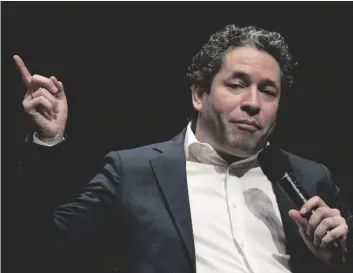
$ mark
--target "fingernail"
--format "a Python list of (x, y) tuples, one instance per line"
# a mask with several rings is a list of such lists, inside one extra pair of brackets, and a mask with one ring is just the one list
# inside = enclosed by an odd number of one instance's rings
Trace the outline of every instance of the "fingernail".
[(301, 214), (305, 214), (307, 210), (305, 209), (307, 208), (302, 208), (300, 211)]

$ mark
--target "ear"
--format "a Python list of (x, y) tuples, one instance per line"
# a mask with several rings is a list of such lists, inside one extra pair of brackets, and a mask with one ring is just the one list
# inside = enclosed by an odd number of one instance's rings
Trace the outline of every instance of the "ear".
[(202, 103), (204, 94), (206, 93), (204, 88), (203, 88), (199, 86), (194, 85), (191, 87), (192, 93), (192, 101), (194, 109), (198, 112), (200, 112), (202, 108)]

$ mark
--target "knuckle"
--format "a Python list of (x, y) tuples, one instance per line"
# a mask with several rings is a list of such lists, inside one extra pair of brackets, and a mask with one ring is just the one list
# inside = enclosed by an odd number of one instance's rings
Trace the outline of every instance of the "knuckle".
[(349, 230), (349, 228), (347, 224), (345, 223), (343, 227), (344, 233), (347, 234)]
[(327, 212), (327, 208), (325, 207), (320, 207), (316, 210), (318, 214), (319, 213), (321, 215), (326, 213)]
[(335, 209), (332, 209), (332, 211), (335, 215), (339, 215), (340, 217), (341, 213), (340, 210), (337, 209), (337, 208), (333, 208)]
[(50, 103), (48, 103), (48, 102), (45, 98), (44, 96), (39, 96), (41, 97), (38, 97), (40, 104), (41, 104), (46, 107), (50, 107)]
[(37, 93), (35, 94), (39, 96), (43, 95), (44, 91), (43, 88), (41, 88), (37, 89), (34, 93)]
[(343, 224), (343, 226), (348, 228), (348, 226), (345, 218), (344, 218), (340, 216), (339, 215), (338, 219), (341, 224), (342, 226)]
[(47, 86), (51, 87), (53, 84), (51, 80), (47, 78), (43, 78), (43, 83), (46, 87)]
[(342, 232), (342, 231), (338, 229), (335, 229), (333, 230), (328, 233), (328, 237), (332, 239), (335, 239), (341, 236)]
[(322, 220), (322, 225), (323, 223), (325, 227), (331, 226), (333, 223), (333, 219), (331, 218), (326, 218)]
[(32, 77), (32, 81), (34, 82), (38, 82), (41, 77), (40, 75), (36, 74), (35, 73)]
[(318, 207), (318, 203), (317, 198), (318, 197), (314, 196), (305, 203), (305, 207), (308, 209), (315, 207)]
[(28, 106), (28, 105), (24, 99), (22, 102), (23, 109), (24, 108), (26, 110)]
[(48, 95), (49, 91), (45, 88), (41, 88), (39, 89), (41, 93), (41, 95), (46, 96)]
[(37, 97), (37, 98), (39, 102), (39, 103), (44, 104), (45, 104), (45, 102), (43, 96), (41, 96)]

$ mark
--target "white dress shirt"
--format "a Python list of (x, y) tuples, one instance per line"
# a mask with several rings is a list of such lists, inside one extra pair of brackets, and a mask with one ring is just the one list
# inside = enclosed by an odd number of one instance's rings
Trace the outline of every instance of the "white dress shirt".
[(196, 263), (197, 272), (204, 273), (281, 273), (290, 272), (288, 264), (289, 257), (286, 253), (284, 244), (285, 238), (281, 218), (272, 186), (257, 164), (257, 155), (234, 163), (229, 165), (221, 158), (209, 144), (197, 142), (190, 123), (186, 131), (185, 146), (187, 179), (192, 222), (195, 245)]

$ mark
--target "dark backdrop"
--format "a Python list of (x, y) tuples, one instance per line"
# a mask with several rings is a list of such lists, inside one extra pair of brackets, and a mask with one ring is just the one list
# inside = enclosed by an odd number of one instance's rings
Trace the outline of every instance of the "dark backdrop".
[[(96, 172), (103, 157), (109, 150), (134, 147), (171, 138), (187, 124), (187, 118), (193, 115), (190, 90), (186, 77), (187, 68), (192, 58), (213, 32), (230, 23), (242, 25), (251, 24), (280, 32), (289, 44), (294, 58), (299, 62), (289, 104), (280, 119), (275, 139), (284, 149), (307, 158), (315, 160), (328, 166), (338, 178), (338, 183), (347, 195), (352, 197), (352, 63), (352, 42), (353, 20), (351, 3), (288, 3), (268, 2), (182, 3), (120, 3), (116, 2), (14, 3), (2, 3), (2, 65), (3, 151), (9, 151), (3, 158), (10, 167), (16, 164), (14, 155), (19, 151), (19, 145), (30, 130), (23, 114), (21, 103), (25, 90), (24, 86), (12, 60), (14, 54), (20, 55), (32, 73), (47, 76), (54, 75), (64, 83), (69, 102), (68, 136), (78, 149), (82, 150), (91, 162), (86, 174), (88, 178)], [(2, 179), (3, 188), (11, 184), (11, 179)]]

